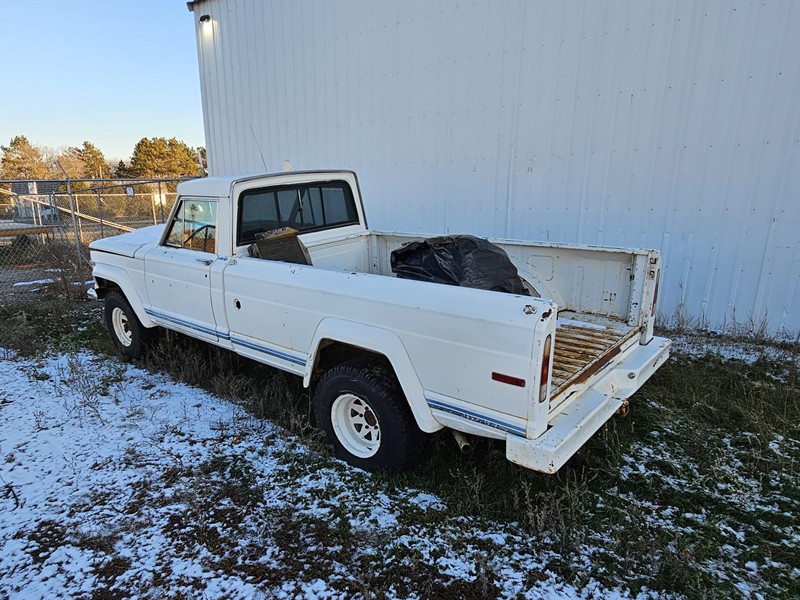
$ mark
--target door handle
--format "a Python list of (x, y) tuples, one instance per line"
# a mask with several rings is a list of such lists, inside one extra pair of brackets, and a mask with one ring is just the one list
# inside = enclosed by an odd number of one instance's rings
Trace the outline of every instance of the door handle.
[(195, 260), (207, 266), (209, 266), (215, 261), (212, 259), (201, 259), (199, 258)]

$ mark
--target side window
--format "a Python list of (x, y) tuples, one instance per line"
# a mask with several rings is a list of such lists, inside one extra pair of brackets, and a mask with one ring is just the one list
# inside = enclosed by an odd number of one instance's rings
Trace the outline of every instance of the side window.
[(216, 252), (216, 237), (217, 205), (216, 201), (188, 199), (183, 199), (177, 210), (166, 239), (165, 245), (175, 247), (208, 252)]
[(344, 189), (340, 187), (323, 187), (321, 190), (323, 205), (325, 209), (325, 216), (326, 222), (334, 223), (351, 221), (357, 219), (354, 203), (351, 200), (348, 204)]
[(355, 204), (349, 185), (341, 180), (322, 184), (309, 184), (297, 186), (287, 186), (269, 190), (261, 189), (246, 190), (240, 197), (239, 205), (237, 245), (244, 245), (255, 242), (257, 234), (285, 227), (291, 227), (301, 232), (318, 230), (358, 223), (358, 215)]

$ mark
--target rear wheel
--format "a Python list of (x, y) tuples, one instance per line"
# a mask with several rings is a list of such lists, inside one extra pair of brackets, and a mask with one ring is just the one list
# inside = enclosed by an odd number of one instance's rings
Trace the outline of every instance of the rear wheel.
[(154, 335), (153, 331), (146, 328), (141, 323), (124, 295), (116, 291), (112, 291), (106, 295), (104, 302), (104, 309), (105, 325), (111, 336), (113, 343), (122, 354), (129, 360), (137, 359), (141, 357)]
[(313, 400), (313, 412), (317, 425), (323, 430), (337, 457), (357, 467), (371, 471), (398, 471), (412, 466), (420, 457), (426, 436), (418, 427), (411, 411), (391, 368), (385, 361), (360, 359), (339, 364), (328, 371), (319, 382)]

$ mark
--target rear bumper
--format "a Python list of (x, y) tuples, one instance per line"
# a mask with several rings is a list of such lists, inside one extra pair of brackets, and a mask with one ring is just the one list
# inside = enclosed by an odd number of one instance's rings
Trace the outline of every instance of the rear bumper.
[(670, 340), (664, 338), (654, 337), (647, 346), (634, 346), (622, 360), (582, 392), (577, 392), (580, 396), (551, 418), (547, 431), (536, 439), (529, 439), (511, 435), (507, 437), (506, 456), (512, 462), (541, 472), (554, 473), (587, 442), (590, 437), (622, 406), (624, 401), (639, 389), (647, 380), (669, 357)]

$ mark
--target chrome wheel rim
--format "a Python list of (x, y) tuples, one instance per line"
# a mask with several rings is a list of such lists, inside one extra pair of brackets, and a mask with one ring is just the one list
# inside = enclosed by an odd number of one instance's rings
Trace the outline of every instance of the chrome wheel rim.
[(122, 309), (115, 307), (112, 311), (112, 324), (115, 335), (122, 345), (126, 347), (130, 346), (133, 338), (129, 320), (126, 314)]
[(369, 458), (376, 454), (380, 446), (381, 435), (379, 422), (377, 416), (366, 401), (355, 395), (348, 393), (339, 396), (334, 402), (331, 408), (331, 419), (334, 432), (338, 440), (347, 451), (360, 458)]

